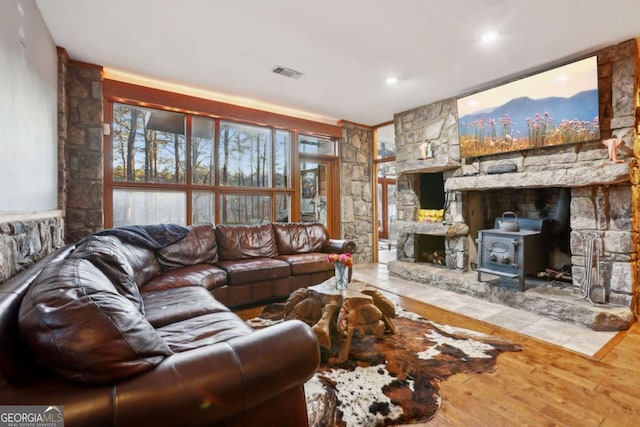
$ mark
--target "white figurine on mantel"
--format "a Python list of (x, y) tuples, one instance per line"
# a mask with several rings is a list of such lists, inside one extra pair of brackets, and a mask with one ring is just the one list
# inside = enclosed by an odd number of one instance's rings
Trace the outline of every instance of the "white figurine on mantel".
[(420, 145), (420, 148), (422, 156), (418, 159), (421, 160), (433, 158), (433, 153), (432, 149), (431, 144), (430, 142), (427, 142)]
[(613, 136), (612, 138), (606, 139), (602, 141), (602, 144), (606, 146), (608, 150), (608, 159), (606, 163), (624, 163), (624, 161), (617, 158), (617, 150), (620, 146), (624, 144), (624, 141), (620, 138)]

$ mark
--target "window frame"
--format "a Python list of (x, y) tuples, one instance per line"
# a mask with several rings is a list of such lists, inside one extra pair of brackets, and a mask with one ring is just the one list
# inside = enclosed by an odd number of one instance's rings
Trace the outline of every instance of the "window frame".
[[(104, 148), (104, 223), (107, 228), (113, 226), (113, 191), (117, 189), (142, 189), (186, 191), (187, 226), (193, 222), (193, 192), (212, 192), (214, 196), (214, 211), (211, 222), (215, 224), (221, 223), (221, 202), (223, 195), (237, 194), (268, 195), (271, 201), (271, 221), (277, 220), (277, 195), (289, 196), (289, 221), (294, 222), (300, 219), (298, 182), (296, 178), (299, 170), (298, 138), (300, 133), (331, 140), (336, 144), (342, 132), (340, 127), (276, 114), (264, 112), (203, 99), (115, 81), (104, 80), (104, 121), (111, 127), (113, 120), (113, 104), (119, 103), (146, 108), (163, 110), (186, 114), (186, 178), (184, 183), (149, 183), (113, 181), (113, 142), (111, 132), (105, 135)], [(247, 187), (221, 186), (219, 180), (219, 148), (220, 126), (221, 121), (266, 128), (270, 130), (271, 142), (271, 187)], [(192, 150), (191, 141), (193, 116), (212, 119), (214, 124), (214, 181), (213, 185), (197, 184), (192, 183)], [(289, 166), (287, 187), (276, 187), (276, 134), (283, 131), (289, 133)], [(246, 118), (265, 116), (271, 120), (256, 122)], [(333, 193), (334, 206), (339, 206), (339, 190)], [(229, 113), (239, 113), (241, 117), (231, 117)], [(329, 229), (331, 236), (340, 230)], [(338, 163), (338, 155), (330, 156)], [(192, 108), (182, 108), (187, 102)], [(164, 102), (161, 104), (152, 101), (160, 99)], [(300, 128), (296, 128), (301, 124), (307, 125)]]

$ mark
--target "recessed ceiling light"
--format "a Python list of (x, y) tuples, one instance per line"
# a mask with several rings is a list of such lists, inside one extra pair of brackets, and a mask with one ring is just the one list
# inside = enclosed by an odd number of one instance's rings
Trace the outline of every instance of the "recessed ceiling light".
[(490, 31), (483, 33), (481, 36), (481, 40), (486, 43), (495, 41), (498, 37), (498, 32), (496, 31)]
[(398, 78), (395, 76), (390, 76), (386, 78), (385, 81), (387, 85), (393, 85), (398, 83)]

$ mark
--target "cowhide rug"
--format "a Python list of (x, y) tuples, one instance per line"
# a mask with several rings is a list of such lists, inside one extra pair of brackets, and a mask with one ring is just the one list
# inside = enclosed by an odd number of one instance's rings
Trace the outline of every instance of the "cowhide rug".
[[(396, 334), (386, 333), (380, 340), (370, 334), (364, 337), (354, 336), (348, 361), (332, 366), (328, 361), (338, 349), (333, 347), (329, 352), (322, 348), (322, 362), (316, 374), (305, 386), (310, 426), (322, 427), (337, 426), (355, 427), (423, 423), (434, 417), (440, 406), (439, 382), (456, 373), (476, 373), (495, 371), (497, 355), (504, 351), (520, 351), (523, 347), (502, 339), (468, 330), (436, 323), (397, 307), (397, 317), (393, 320), (397, 328)], [(254, 318), (248, 321), (253, 327), (261, 328), (277, 322), (273, 307), (269, 307), (269, 319)]]

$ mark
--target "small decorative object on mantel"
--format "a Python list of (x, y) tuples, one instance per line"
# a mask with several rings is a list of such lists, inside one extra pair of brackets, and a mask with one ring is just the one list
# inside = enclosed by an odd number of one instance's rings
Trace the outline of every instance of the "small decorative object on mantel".
[(433, 158), (433, 152), (430, 140), (420, 145), (421, 155), (422, 156), (417, 159), (420, 160), (424, 160)]
[(511, 162), (504, 162), (506, 163), (502, 163), (490, 166), (487, 169), (487, 174), (497, 174), (515, 172), (517, 171), (517, 167), (515, 163)]
[(604, 164), (619, 163), (624, 163), (624, 161), (617, 158), (617, 149), (625, 142), (620, 138), (613, 136), (612, 138), (606, 139), (602, 141), (602, 144), (606, 146), (608, 150), (608, 160)]
[(348, 278), (349, 274), (349, 270), (353, 265), (353, 259), (351, 253), (346, 253), (340, 254), (332, 253), (327, 257), (327, 261), (334, 264), (335, 274), (335, 281), (337, 289), (347, 289), (349, 283)]

